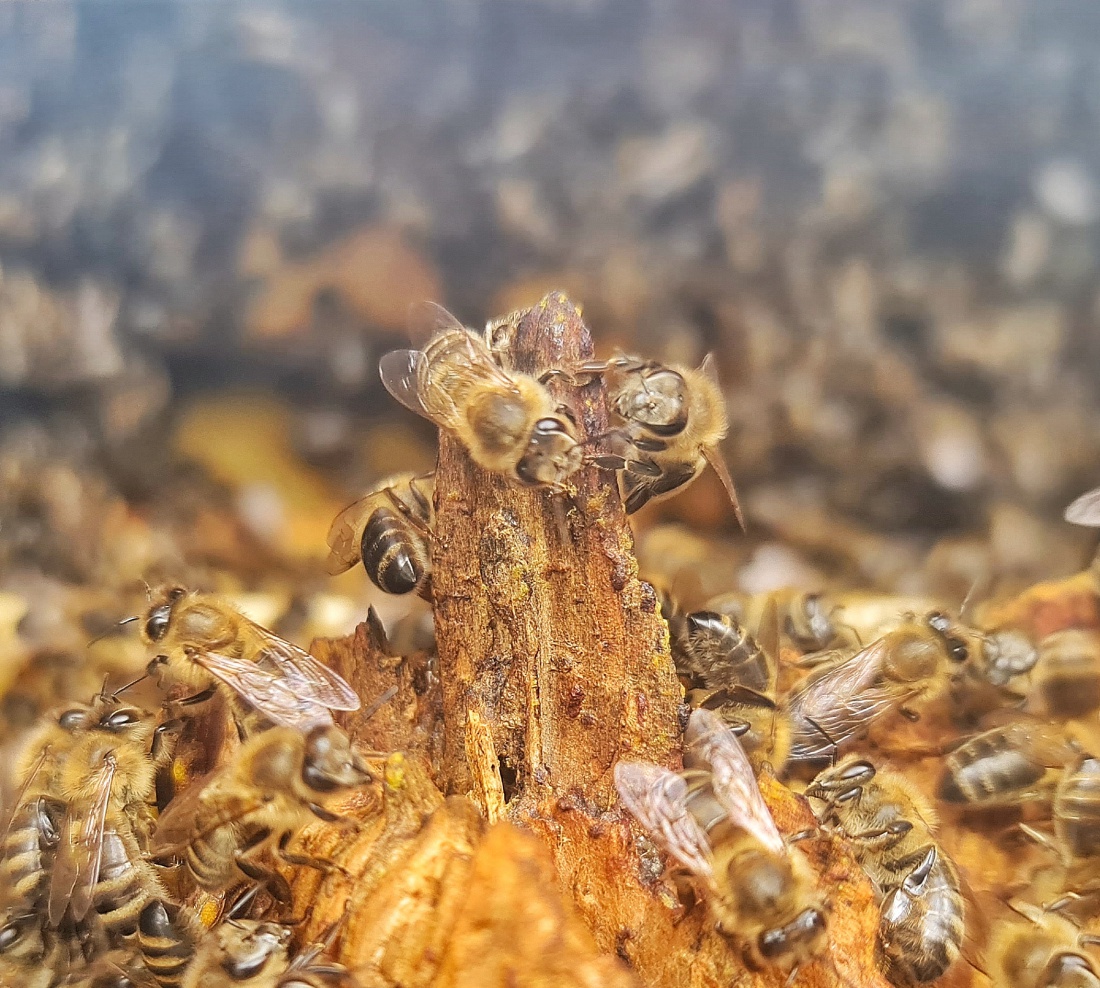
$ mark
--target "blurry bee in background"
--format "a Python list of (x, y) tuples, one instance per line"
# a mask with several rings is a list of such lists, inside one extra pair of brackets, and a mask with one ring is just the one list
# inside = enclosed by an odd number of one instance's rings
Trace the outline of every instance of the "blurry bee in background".
[(918, 716), (909, 705), (942, 695), (959, 669), (969, 658), (970, 650), (949, 619), (940, 612), (932, 612), (922, 619), (909, 618), (902, 625), (867, 646), (848, 659), (810, 677), (792, 693), (789, 702), (792, 731), (791, 762), (816, 762), (833, 758), (845, 743), (864, 736), (875, 722), (896, 710), (914, 719)]
[(526, 374), (506, 371), (496, 362), (488, 345), (440, 306), (426, 302), (411, 311), (414, 336), (424, 331), (431, 334), (423, 350), (398, 350), (384, 355), (379, 366), (382, 383), (397, 401), (455, 435), (464, 444), (472, 460), (485, 470), (503, 475), (524, 485), (546, 485), (560, 488), (584, 463), (584, 452), (571, 419), (540, 381)]
[(1036, 723), (1018, 722), (993, 728), (970, 738), (946, 756), (938, 794), (941, 799), (973, 809), (1004, 808), (1032, 802), (1051, 802), (1061, 771), (1081, 751), (1076, 744), (1055, 728)]
[(179, 703), (188, 705), (212, 698), (218, 690), (229, 701), (242, 735), (255, 732), (258, 720), (306, 730), (317, 724), (332, 724), (331, 710), (357, 710), (361, 706), (357, 694), (341, 677), (304, 650), (263, 628), (217, 597), (177, 587), (164, 587), (155, 592), (142, 629), (143, 640), (158, 653), (149, 663), (148, 672), (154, 676), (162, 668), (169, 679), (201, 691)]
[(314, 818), (336, 823), (341, 819), (321, 806), (325, 798), (337, 792), (370, 783), (372, 777), (345, 733), (332, 725), (315, 727), (306, 735), (293, 728), (273, 728), (250, 739), (235, 754), (232, 762), (200, 783), (194, 784), (173, 800), (157, 823), (150, 849), (154, 857), (161, 860), (181, 854), (188, 872), (201, 889), (219, 892), (250, 881), (262, 883), (273, 897), (283, 902), (289, 901), (289, 889), (284, 878), (259, 860), (269, 848), (285, 862), (328, 870), (330, 863), (289, 852), (286, 847), (299, 829)]
[(732, 617), (712, 611), (678, 612), (666, 597), (663, 607), (669, 622), (672, 654), (678, 674), (685, 683), (687, 701), (692, 707), (714, 711), (735, 734), (754, 768), (758, 770), (766, 763), (778, 770), (784, 764), (789, 746), (789, 726), (777, 700), (778, 655), (779, 643), (777, 611), (774, 603), (762, 613), (759, 640), (746, 632)]
[(965, 933), (965, 904), (956, 867), (934, 840), (935, 814), (903, 776), (886, 770), (878, 770), (868, 761), (851, 756), (819, 774), (805, 791), (805, 795), (824, 804), (816, 813), (823, 827), (841, 834), (848, 841), (861, 866), (883, 896), (878, 947), (883, 970), (893, 985), (904, 986), (924, 984), (941, 977), (960, 955)]
[(1100, 486), (1079, 496), (1065, 510), (1063, 516), (1068, 523), (1089, 527), (1100, 527)]
[(1010, 985), (1014, 988), (1100, 988), (1100, 977), (1096, 964), (1084, 952), (1084, 947), (1094, 942), (1093, 938), (1082, 934), (1078, 927), (1063, 916), (1023, 903), (1009, 905), (1024, 919), (1014, 922), (997, 923), (987, 953), (987, 966), (994, 985)]
[(721, 594), (707, 601), (706, 608), (729, 616), (747, 626), (761, 626), (764, 610), (770, 606), (776, 606), (781, 631), (800, 652), (809, 653), (822, 651), (830, 647), (837, 638), (837, 628), (832, 617), (838, 605), (824, 594), (787, 588), (769, 592), (752, 594), (732, 593)]
[(79, 924), (93, 908), (108, 936), (128, 936), (136, 930), (138, 915), (147, 898), (161, 892), (159, 878), (142, 853), (135, 831), (144, 835), (151, 827), (148, 801), (153, 793), (156, 770), (171, 754), (151, 716), (135, 708), (121, 707), (109, 712), (76, 739), (60, 768), (57, 792), (67, 807), (53, 861), (46, 913), (51, 925), (57, 927), (65, 916)]
[(1034, 668), (1039, 659), (1039, 652), (1028, 636), (1016, 629), (1001, 629), (979, 635), (979, 646), (975, 651), (975, 670), (977, 675), (996, 687), (1007, 687), (1015, 677), (1027, 674)]
[(589, 362), (575, 369), (575, 373), (601, 375), (606, 383), (612, 418), (629, 447), (612, 456), (600, 458), (602, 465), (622, 470), (622, 483), (627, 513), (633, 513), (650, 501), (661, 500), (694, 480), (709, 463), (719, 478), (728, 495), (739, 525), (744, 528), (743, 516), (734, 485), (719, 446), (728, 433), (727, 411), (712, 356), (708, 355), (698, 369), (666, 365), (620, 354), (606, 362)]
[(1028, 690), (1029, 707), (1053, 717), (1066, 719), (1084, 716), (1100, 707), (1100, 632), (1082, 629), (1065, 629), (1048, 635), (1040, 641), (1035, 665), (1031, 673), (1031, 684)]
[(659, 845), (693, 878), (722, 931), (741, 940), (747, 964), (755, 968), (773, 966), (788, 972), (804, 964), (825, 947), (826, 921), (808, 865), (799, 853), (788, 850), (762, 798), (751, 766), (735, 735), (709, 710), (694, 710), (684, 738), (684, 772), (680, 775), (650, 763), (620, 762), (615, 767), (615, 785), (625, 806)]
[(423, 589), (430, 574), (430, 538), (434, 478), (401, 474), (385, 479), (372, 491), (343, 510), (333, 522), (328, 535), (329, 554), (328, 571), (334, 576), (361, 562), (371, 581), (385, 593), (404, 594)]

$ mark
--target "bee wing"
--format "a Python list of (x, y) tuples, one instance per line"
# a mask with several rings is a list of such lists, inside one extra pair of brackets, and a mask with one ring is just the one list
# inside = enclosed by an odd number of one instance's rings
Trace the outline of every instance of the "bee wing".
[(343, 509), (332, 522), (326, 539), (330, 550), (326, 565), (327, 572), (331, 575), (339, 575), (356, 565), (361, 560), (361, 546), (359, 530), (364, 510), (372, 497), (373, 493), (357, 500)]
[(333, 723), (329, 708), (312, 697), (304, 690), (302, 682), (294, 678), (285, 678), (261, 668), (254, 662), (212, 653), (199, 653), (194, 656), (196, 662), (275, 723), (305, 731), (320, 724)]
[(0, 812), (4, 821), (4, 826), (0, 833), (0, 847), (2, 847), (6, 836), (10, 831), (17, 813), (22, 805), (32, 783), (44, 765), (51, 752), (50, 746), (46, 744), (31, 767), (23, 783), (13, 792), (3, 792), (4, 799), (0, 804)]
[(208, 773), (203, 777), (192, 781), (181, 793), (174, 795), (163, 812), (158, 816), (150, 842), (150, 853), (154, 858), (170, 851), (181, 849), (189, 843), (192, 827), (204, 792), (219, 773), (215, 772)]
[(379, 372), (382, 382), (390, 394), (405, 407), (426, 418), (433, 419), (422, 402), (420, 382), (425, 372), (426, 362), (424, 355), (419, 350), (394, 350), (383, 355), (379, 363)]
[(693, 463), (676, 468), (664, 469), (647, 459), (628, 459), (622, 475), (622, 485), (626, 512), (631, 515), (649, 502), (661, 500), (692, 480), (698, 471)]
[(339, 674), (322, 663), (304, 649), (283, 639), (259, 625), (250, 622), (252, 633), (262, 641), (263, 655), (258, 661), (269, 660), (276, 665), (302, 696), (302, 690), (308, 698), (332, 710), (352, 711), (360, 709), (361, 702), (357, 693)]
[(414, 302), (409, 306), (407, 320), (410, 339), (416, 345), (422, 345), (435, 336), (454, 330), (466, 332), (466, 328), (453, 314), (437, 303), (429, 301)]
[(871, 722), (903, 704), (914, 692), (889, 688), (877, 682), (887, 651), (886, 638), (880, 638), (846, 661), (830, 668), (792, 696), (789, 709), (794, 730), (790, 759), (795, 760), (808, 760), (827, 756), (844, 742), (862, 733)]
[(99, 878), (105, 825), (117, 761), (109, 754), (94, 778), (94, 787), (87, 812), (78, 819), (70, 811), (66, 813), (63, 828), (63, 837), (55, 854), (47, 908), (50, 924), (57, 925), (69, 907), (73, 921), (79, 921), (87, 914), (93, 903), (94, 892)]
[(728, 496), (740, 528), (745, 532), (745, 521), (733, 480), (723, 454), (718, 446), (702, 447), (702, 455), (719, 479)]
[(737, 737), (714, 712), (703, 708), (692, 711), (684, 738), (685, 747), (693, 749), (710, 767), (713, 793), (727, 813), (730, 822), (751, 834), (770, 850), (781, 853), (785, 852), (785, 844), (763, 799), (752, 767)]
[(650, 763), (636, 762), (618, 762), (614, 770), (615, 784), (623, 804), (662, 848), (693, 874), (706, 878), (712, 876), (711, 849), (707, 836), (687, 806), (687, 783), (680, 775)]
[(1074, 524), (1091, 527), (1100, 527), (1100, 488), (1096, 488), (1083, 494), (1077, 498), (1065, 509), (1064, 516), (1066, 521)]

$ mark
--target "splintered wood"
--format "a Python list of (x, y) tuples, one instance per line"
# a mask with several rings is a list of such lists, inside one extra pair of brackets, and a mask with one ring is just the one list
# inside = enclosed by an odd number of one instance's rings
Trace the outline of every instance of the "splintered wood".
[[(638, 578), (633, 539), (612, 474), (587, 466), (574, 476), (569, 494), (523, 487), (475, 467), (456, 438), (440, 435), (432, 577), (439, 678), (422, 670), (425, 657), (391, 658), (376, 628), (317, 645), (314, 653), (339, 671), (369, 700), (396, 682), (398, 695), (374, 720), (348, 723), (355, 738), (371, 750), (402, 750), (377, 764), (375, 788), (343, 808), (355, 826), (317, 825), (301, 839), (310, 853), (330, 859), (339, 867), (323, 876), (302, 869), (294, 879), (295, 904), (307, 920), (303, 937), (316, 937), (348, 910), (337, 954), (364, 986), (644, 986), (677, 987), (783, 985), (784, 974), (748, 971), (736, 943), (717, 932), (705, 909), (681, 904), (653, 846), (631, 823), (615, 793), (611, 772), (618, 759), (641, 759), (679, 769), (685, 712), (654, 590)], [(806, 986), (885, 986), (873, 959), (878, 913), (869, 883), (838, 840), (813, 834), (801, 842), (831, 909), (827, 954), (798, 971), (795, 984)], [(592, 340), (576, 308), (562, 293), (551, 293), (535, 306), (504, 319), (516, 370), (537, 374), (592, 359)], [(580, 387), (558, 374), (547, 383), (577, 423), (583, 441), (608, 430), (603, 384), (597, 379)], [(762, 790), (784, 835), (808, 830), (815, 822), (804, 800), (765, 776)]]

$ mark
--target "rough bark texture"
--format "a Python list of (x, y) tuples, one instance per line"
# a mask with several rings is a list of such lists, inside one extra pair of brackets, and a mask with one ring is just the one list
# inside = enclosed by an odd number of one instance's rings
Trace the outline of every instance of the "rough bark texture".
[[(612, 765), (623, 755), (666, 762), (675, 748), (682, 694), (669, 657), (667, 636), (652, 589), (638, 579), (632, 535), (611, 474), (588, 467), (574, 476), (576, 493), (570, 496), (520, 487), (473, 465), (461, 443), (446, 433), (440, 437), (433, 572), (436, 630), (443, 695), (443, 783), (452, 792), (478, 791), (487, 783), (466, 759), (471, 712), (487, 726), (501, 771), (504, 796), (514, 807), (578, 790), (603, 808), (613, 802)], [(567, 367), (592, 357), (592, 340), (575, 306), (562, 293), (552, 293), (517, 319), (512, 355), (518, 370), (536, 373), (551, 367)], [(553, 379), (549, 382), (588, 438), (607, 431), (607, 411), (601, 382), (571, 389)], [(474, 743), (484, 753), (484, 737)]]
[[(613, 764), (624, 757), (680, 767), (684, 707), (653, 589), (638, 579), (632, 537), (612, 474), (585, 468), (569, 496), (524, 488), (474, 467), (459, 442), (444, 434), (440, 439), (433, 574), (441, 699), (415, 659), (390, 659), (377, 629), (364, 626), (346, 640), (315, 644), (315, 653), (346, 676), (368, 703), (397, 681), (398, 695), (376, 718), (348, 722), (356, 740), (374, 749), (406, 748), (380, 765), (377, 786), (345, 807), (358, 831), (318, 825), (303, 837), (309, 851), (344, 868), (323, 878), (303, 869), (294, 878), (295, 901), (312, 907), (305, 936), (316, 937), (350, 905), (339, 955), (365, 986), (647, 986), (677, 988), (784, 985), (782, 973), (747, 971), (736, 943), (718, 933), (706, 908), (684, 909), (663, 872), (663, 860), (622, 809), (612, 784)], [(820, 836), (802, 842), (831, 909), (829, 954), (799, 971), (796, 985), (885, 988), (872, 956), (879, 916), (870, 885), (840, 841)], [(593, 345), (576, 309), (560, 292), (509, 318), (517, 368), (534, 372), (591, 358)], [(572, 390), (555, 377), (553, 386), (588, 438), (606, 430), (605, 398), (599, 381)], [(761, 787), (783, 833), (802, 832), (815, 823), (805, 801), (766, 776)]]

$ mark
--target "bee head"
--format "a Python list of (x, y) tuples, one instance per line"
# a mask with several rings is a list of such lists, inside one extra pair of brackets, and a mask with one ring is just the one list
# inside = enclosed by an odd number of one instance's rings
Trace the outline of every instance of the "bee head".
[(530, 434), (525, 452), (515, 467), (516, 476), (523, 484), (536, 485), (544, 484), (551, 485), (560, 484), (583, 464), (583, 450), (566, 420), (561, 417), (548, 416), (537, 420)]
[(155, 643), (160, 641), (166, 636), (174, 606), (186, 593), (185, 588), (175, 587), (168, 590), (162, 601), (151, 607), (147, 614), (143, 632), (149, 641)]
[(368, 783), (371, 779), (371, 775), (354, 749), (346, 733), (331, 724), (313, 728), (307, 736), (304, 763), (302, 769), (302, 781), (313, 791), (330, 792), (340, 788), (347, 788)]
[(660, 368), (648, 373), (637, 373), (615, 398), (616, 411), (625, 420), (644, 427), (646, 431), (656, 436), (669, 437), (678, 435), (686, 428), (688, 421), (688, 406), (685, 381), (681, 374), (669, 368)]

